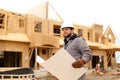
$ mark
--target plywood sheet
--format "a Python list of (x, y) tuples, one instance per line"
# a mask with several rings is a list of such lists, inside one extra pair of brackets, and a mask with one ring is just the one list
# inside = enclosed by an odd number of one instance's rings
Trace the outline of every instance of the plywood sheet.
[(56, 53), (56, 54), (44, 62), (40, 63), (45, 69), (55, 76), (60, 80), (76, 80), (86, 72), (86, 69), (82, 68), (73, 68), (71, 64), (76, 60), (63, 48), (62, 48), (57, 52)]

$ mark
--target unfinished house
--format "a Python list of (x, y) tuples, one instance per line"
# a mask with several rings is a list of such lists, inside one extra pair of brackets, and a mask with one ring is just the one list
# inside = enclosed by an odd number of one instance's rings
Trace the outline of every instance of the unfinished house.
[(56, 21), (52, 22), (54, 21), (49, 21), (49, 27), (51, 28), (48, 28), (47, 23), (47, 21), (42, 19), (40, 19), (36, 17), (37, 18), (30, 16), (28, 16), (27, 20), (29, 24), (26, 26), (28, 26), (27, 29), (27, 34), (30, 40), (29, 51), (28, 59), (29, 61), (27, 62), (30, 62), (30, 67), (37, 69), (39, 69), (41, 67), (36, 61), (36, 57), (39, 56), (45, 60), (46, 60), (52, 56), (53, 54), (54, 56), (54, 54), (59, 47), (59, 43), (60, 29), (60, 23), (59, 23)]
[(0, 67), (18, 67), (27, 66), (26, 62), (25, 57), (29, 51), (28, 50), (30, 40), (29, 39), (27, 35), (26, 34), (26, 17), (23, 15), (16, 13), (10, 12), (0, 9)]
[(112, 67), (116, 64), (115, 57), (115, 51), (119, 51), (120, 50), (120, 46), (116, 45), (115, 42), (115, 36), (110, 27), (109, 25), (105, 31), (104, 33), (103, 29), (103, 25), (98, 24), (94, 24), (91, 26), (84, 26), (75, 24), (76, 27), (75, 32), (77, 34), (85, 39), (92, 51), (92, 59), (87, 65), (88, 68), (95, 68), (96, 66), (96, 64), (100, 63), (101, 67), (102, 68), (106, 69), (107, 68), (110, 66), (112, 66)]
[[(63, 45), (63, 40), (62, 33), (60, 28), (63, 21), (62, 19), (51, 5), (47, 2), (48, 3), (41, 4), (27, 12), (29, 13), (27, 14), (21, 14), (8, 11), (7, 11), (0, 9), (0, 67), (30, 67), (34, 69), (40, 69), (41, 67), (37, 62), (36, 58), (40, 56), (41, 57), (45, 60), (46, 60), (56, 53), (56, 51), (60, 49)], [(115, 45), (115, 37), (110, 27), (108, 27), (104, 33), (103, 28), (103, 26), (98, 24), (94, 24), (90, 26), (84, 26), (76, 24), (74, 24), (75, 28), (75, 33), (84, 38), (88, 44), (92, 51), (92, 59), (86, 66), (91, 69), (91, 68), (95, 68), (97, 63), (100, 63), (102, 68), (106, 68), (113, 65), (115, 62), (115, 51), (120, 50), (120, 46)], [(48, 11), (50, 8), (48, 7), (52, 7), (52, 8), (56, 14), (57, 18), (53, 19), (49, 19), (50, 17)]]
[(42, 17), (34, 15), (28, 14), (21, 14), (13, 12), (2, 10), (4, 9), (0, 9), (0, 67), (31, 67), (34, 69), (38, 69), (42, 67), (37, 63), (37, 62), (36, 58), (39, 56), (43, 58), (45, 60), (49, 58), (53, 55), (54, 55), (56, 51), (60, 48), (59, 45), (59, 39), (61, 35), (60, 33), (61, 33), (60, 29), (62, 21), (60, 21), (48, 19), (47, 14), (44, 14), (44, 8), (45, 6), (45, 11), (48, 6), (48, 3), (45, 3), (45, 5), (41, 5), (37, 7), (39, 9), (40, 7), (40, 10), (43, 9), (40, 14)]
[[(37, 69), (41, 68), (41, 66), (36, 62), (38, 61), (35, 61), (37, 56), (39, 56), (45, 60), (46, 60), (51, 57), (51, 56), (55, 54), (56, 51), (60, 48), (59, 43), (59, 39), (61, 35), (61, 31), (60, 28), (62, 23), (62, 19), (52, 6), (49, 2), (44, 2), (34, 8), (28, 11), (28, 14), (32, 14), (27, 16), (27, 34), (31, 42), (30, 43), (30, 58), (29, 56), (30, 63), (30, 67)], [(56, 15), (55, 19), (50, 19), (51, 17), (49, 13), (51, 9)]]

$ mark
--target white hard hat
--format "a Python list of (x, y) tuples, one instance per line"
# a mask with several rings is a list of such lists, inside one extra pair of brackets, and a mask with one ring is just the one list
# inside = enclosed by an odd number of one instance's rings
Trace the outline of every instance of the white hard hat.
[(74, 29), (74, 27), (72, 23), (68, 22), (64, 22), (61, 27), (61, 29), (69, 27), (70, 28)]

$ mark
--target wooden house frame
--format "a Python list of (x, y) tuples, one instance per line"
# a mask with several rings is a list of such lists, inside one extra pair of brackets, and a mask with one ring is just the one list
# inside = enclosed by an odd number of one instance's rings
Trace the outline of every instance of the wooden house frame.
[[(63, 21), (59, 15), (57, 13), (57, 16), (59, 16), (61, 20), (62, 21), (59, 21), (51, 19), (48, 18), (48, 10), (47, 12), (48, 7), (48, 3), (47, 2), (44, 6), (46, 5), (45, 12), (47, 13), (44, 15), (45, 16), (40, 18), (40, 16), (27, 14), (21, 14), (3, 10), (4, 9), (0, 9), (0, 67), (31, 67), (34, 69), (39, 69), (42, 67), (37, 63), (36, 58), (38, 56), (39, 56), (46, 60), (56, 53), (56, 51), (60, 49), (63, 45), (63, 41), (62, 32), (60, 28)], [(101, 63), (101, 67), (105, 68), (105, 69), (112, 65), (112, 58), (115, 57), (115, 51), (120, 50), (120, 46), (116, 45), (115, 44), (115, 37), (110, 27), (108, 27), (106, 31), (103, 34), (103, 25), (98, 24), (94, 24), (90, 26), (85, 26), (77, 24), (74, 24), (75, 28), (75, 33), (84, 38), (88, 44), (92, 51), (92, 59), (86, 66), (89, 68), (95, 68), (96, 64), (99, 62)], [(43, 15), (44, 12), (41, 12), (41, 15)]]

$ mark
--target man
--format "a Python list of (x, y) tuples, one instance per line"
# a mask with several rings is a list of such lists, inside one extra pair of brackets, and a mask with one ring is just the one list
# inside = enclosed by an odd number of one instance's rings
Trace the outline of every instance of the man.
[[(91, 51), (87, 44), (83, 38), (78, 36), (74, 33), (74, 26), (71, 24), (69, 24), (63, 23), (61, 28), (63, 32), (64, 41), (64, 45), (63, 45), (65, 50), (72, 56), (77, 60), (71, 64), (73, 67), (74, 68), (80, 68), (84, 66), (91, 58)], [(78, 80), (86, 80), (86, 75), (85, 74), (81, 76)]]

